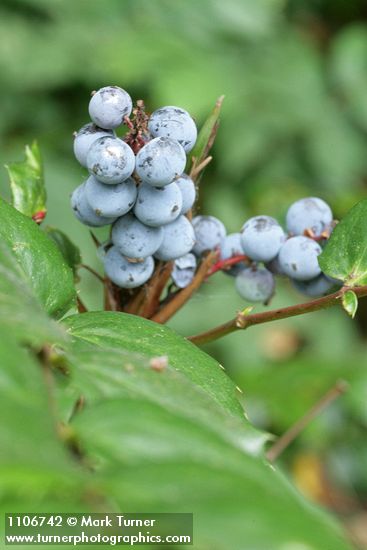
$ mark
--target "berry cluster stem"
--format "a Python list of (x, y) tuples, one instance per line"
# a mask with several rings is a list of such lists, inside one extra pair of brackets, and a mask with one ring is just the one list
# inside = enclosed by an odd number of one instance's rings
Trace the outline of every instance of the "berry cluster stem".
[[(310, 301), (282, 308), (247, 315), (241, 312), (233, 319), (227, 322), (202, 333), (188, 337), (190, 341), (198, 345), (205, 344), (221, 338), (226, 335), (237, 331), (246, 329), (251, 326), (279, 320), (312, 312), (331, 307), (340, 303), (342, 298), (347, 291), (351, 288), (346, 286), (335, 293)], [(367, 296), (367, 285), (363, 286), (352, 288), (352, 291), (359, 297), (363, 297)]]
[(166, 322), (189, 300), (192, 295), (201, 285), (204, 281), (212, 265), (216, 262), (218, 253), (216, 252), (210, 252), (203, 260), (198, 269), (194, 278), (190, 284), (176, 294), (174, 294), (171, 300), (166, 304), (154, 315), (150, 318), (154, 321), (162, 324)]

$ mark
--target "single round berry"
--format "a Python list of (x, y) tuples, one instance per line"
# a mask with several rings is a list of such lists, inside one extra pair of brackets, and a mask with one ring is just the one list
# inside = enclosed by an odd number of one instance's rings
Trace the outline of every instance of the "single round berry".
[(319, 198), (314, 197), (310, 197), (299, 200), (291, 205), (287, 212), (286, 219), (287, 230), (293, 235), (303, 235), (306, 230), (309, 230), (313, 232), (315, 236), (320, 236), (323, 232), (331, 227), (333, 216), (331, 209), (326, 202)]
[(149, 226), (156, 227), (169, 223), (175, 220), (180, 214), (182, 206), (182, 196), (178, 186), (174, 182), (164, 187), (157, 188), (145, 183), (141, 184), (139, 188), (137, 199), (134, 209), (135, 216), (143, 223)]
[(289, 238), (282, 246), (279, 253), (279, 264), (282, 271), (291, 278), (296, 280), (305, 281), (312, 279), (318, 276), (321, 272), (318, 262), (318, 256), (322, 251), (322, 250), (318, 243), (308, 237), (300, 236)]
[(195, 202), (196, 196), (196, 190), (195, 185), (192, 179), (186, 174), (182, 174), (175, 182), (178, 186), (181, 192), (182, 198), (182, 203), (181, 214), (185, 214), (191, 209)]
[(184, 288), (188, 286), (192, 281), (194, 277), (197, 265), (196, 257), (191, 253), (189, 253), (175, 260), (173, 268), (171, 275), (173, 281), (178, 288)]
[(237, 276), (235, 282), (236, 288), (241, 297), (250, 302), (268, 302), (274, 293), (275, 285), (275, 280), (271, 272), (264, 268), (255, 268), (249, 267), (241, 271)]
[(87, 155), (92, 144), (98, 139), (102, 137), (114, 137), (115, 133), (111, 130), (105, 130), (97, 126), (93, 123), (88, 123), (81, 128), (76, 134), (74, 138), (73, 148), (75, 157), (82, 166), (86, 168), (87, 166)]
[(171, 138), (179, 142), (187, 153), (194, 147), (197, 137), (197, 129), (194, 121), (188, 112), (181, 108), (173, 106), (167, 106), (159, 109), (152, 113), (148, 124), (148, 128), (151, 134), (155, 137), (166, 137)]
[[(234, 257), (239, 256), (243, 256), (244, 253), (241, 242), (241, 233), (232, 233), (223, 238), (220, 244), (220, 260), (227, 260)], [(228, 269), (223, 269), (223, 272), (230, 275), (235, 276), (239, 273), (245, 268), (245, 264), (242, 262), (235, 265)]]
[(136, 157), (136, 172), (142, 181), (156, 187), (161, 187), (171, 183), (176, 178), (182, 174), (186, 163), (186, 157), (185, 152), (181, 145), (176, 141), (172, 139), (163, 137), (153, 139), (141, 148)]
[(293, 281), (295, 288), (301, 293), (310, 297), (316, 297), (323, 296), (329, 294), (334, 287), (341, 286), (341, 282), (334, 279), (328, 277), (321, 273), (320, 275), (315, 278), (308, 281)]
[(117, 220), (112, 229), (112, 242), (117, 247), (121, 254), (129, 258), (144, 258), (154, 254), (158, 249), (162, 242), (163, 236), (163, 227), (149, 227), (141, 223), (133, 214), (129, 213)]
[(129, 212), (134, 206), (137, 196), (137, 188), (134, 180), (129, 178), (121, 183), (113, 185), (107, 185), (98, 181), (94, 176), (90, 176), (85, 183), (85, 191), (87, 200), (89, 204), (94, 211), (98, 215), (117, 218)]
[(125, 142), (118, 138), (110, 137), (103, 137), (96, 140), (91, 146), (87, 155), (87, 167), (91, 175), (95, 176), (101, 182), (107, 184), (115, 184), (120, 183), (131, 176), (135, 167), (135, 157), (133, 151)]
[(195, 237), (193, 228), (190, 222), (185, 216), (181, 215), (174, 221), (167, 225), (163, 226), (163, 239), (160, 246), (154, 255), (158, 259), (164, 261), (174, 260), (183, 256), (190, 252), (195, 242)]
[(73, 210), (74, 214), (80, 222), (87, 226), (96, 227), (108, 225), (115, 221), (116, 217), (107, 217), (100, 215), (93, 210), (89, 204), (87, 200), (85, 188), (85, 182), (75, 189), (71, 196), (71, 206)]
[(142, 262), (131, 262), (120, 253), (116, 246), (112, 246), (106, 254), (103, 261), (106, 274), (113, 283), (122, 288), (136, 288), (148, 281), (152, 274), (154, 269), (154, 259), (150, 256), (146, 257)]
[(226, 234), (226, 230), (222, 222), (218, 219), (212, 216), (204, 216), (200, 215), (193, 218), (192, 223), (195, 234), (195, 245), (192, 251), (199, 257), (204, 251), (213, 250), (219, 247)]
[(256, 216), (248, 220), (241, 229), (241, 241), (244, 252), (248, 257), (255, 261), (268, 262), (275, 258), (286, 238), (283, 230), (276, 220), (269, 216)]
[(124, 123), (124, 118), (130, 115), (132, 110), (132, 101), (130, 95), (124, 90), (117, 86), (108, 86), (100, 89), (92, 95), (89, 105), (89, 113), (92, 120), (96, 125), (104, 129), (114, 129)]

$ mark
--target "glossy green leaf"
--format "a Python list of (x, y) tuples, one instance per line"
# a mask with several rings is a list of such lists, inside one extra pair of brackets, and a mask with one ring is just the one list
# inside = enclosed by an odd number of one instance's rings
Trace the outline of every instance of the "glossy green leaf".
[(356, 295), (353, 291), (349, 290), (343, 295), (342, 302), (342, 304), (344, 309), (352, 319), (354, 318), (358, 307), (358, 299)]
[(362, 200), (354, 206), (340, 223), (336, 226), (323, 252), (319, 257), (319, 264), (324, 273), (329, 276), (344, 281), (347, 286), (358, 286), (367, 284), (367, 200)]
[[(8, 331), (19, 341), (24, 344), (28, 344), (34, 347), (41, 347), (45, 344), (61, 343), (65, 341), (65, 334), (61, 327), (49, 318), (34, 295), (29, 280), (17, 261), (15, 256), (11, 249), (4, 243), (0, 241), (0, 331)], [(1, 332), (1, 339), (6, 339)]]
[(111, 348), (109, 344), (103, 347), (103, 338), (95, 345), (83, 339), (75, 338), (72, 346), (65, 349), (65, 357), (69, 366), (71, 381), (67, 392), (73, 397), (83, 395), (88, 406), (111, 399), (124, 398), (136, 398), (155, 404), (167, 412), (171, 412), (196, 424), (203, 426), (211, 432), (220, 434), (224, 441), (228, 441), (251, 454), (262, 454), (264, 442), (268, 439), (268, 435), (254, 429), (245, 418), (243, 414), (235, 417), (229, 414), (201, 387), (197, 385), (183, 373), (169, 365), (160, 372), (153, 369), (148, 357), (120, 348)]
[(12, 205), (22, 213), (30, 217), (38, 217), (41, 221), (46, 213), (46, 201), (47, 197), (44, 182), (42, 161), (39, 148), (35, 141), (31, 146), (25, 146), (25, 160), (21, 162), (17, 162), (6, 165), (10, 180), (10, 185), (12, 197)]
[(74, 277), (76, 277), (78, 267), (79, 267), (82, 261), (81, 258), (81, 254), (79, 249), (69, 238), (65, 233), (58, 229), (53, 227), (47, 226), (45, 229), (46, 234), (53, 240), (59, 249), (65, 260), (74, 273)]
[(36, 223), (19, 212), (4, 201), (0, 199), (0, 217), (2, 221), (0, 228), (0, 236), (2, 241), (13, 254), (33, 293), (48, 313), (56, 317), (62, 316), (73, 304), (75, 297), (75, 292), (72, 272), (56, 246), (41, 230)]
[(207, 118), (199, 132), (196, 143), (188, 158), (187, 166), (190, 168), (192, 163), (194, 157), (197, 167), (207, 156), (214, 142), (219, 124), (219, 118), (224, 96), (221, 96), (218, 100), (213, 110)]
[(272, 468), (261, 459), (251, 456), (213, 431), (177, 411), (166, 410), (158, 404), (136, 396), (124, 395), (88, 407), (75, 418), (74, 426), (96, 469), (97, 474), (114, 497), (120, 509), (127, 511), (144, 511), (152, 509), (158, 512), (193, 512), (195, 525), (195, 547), (216, 549), (241, 548), (283, 550), (287, 548), (304, 548), (315, 550), (341, 550), (350, 548), (339, 528), (328, 516), (309, 504), (295, 492), (279, 472)]
[(122, 350), (129, 353), (138, 354), (148, 360), (158, 356), (167, 356), (170, 366), (179, 371), (197, 386), (201, 388), (226, 410), (233, 415), (243, 418), (243, 410), (237, 398), (238, 391), (217, 362), (205, 353), (169, 328), (133, 315), (111, 312), (92, 312), (68, 317), (63, 323), (70, 335), (76, 340), (87, 342), (103, 349)]
[(18, 511), (29, 512), (71, 511), (69, 509), (85, 511), (94, 507), (82, 496), (87, 493), (97, 495), (99, 490), (87, 470), (83, 471), (62, 440), (57, 423), (52, 376), (34, 355), (17, 344), (12, 330), (7, 331), (2, 328), (0, 343), (0, 397), (2, 416), (0, 427), (0, 512)]

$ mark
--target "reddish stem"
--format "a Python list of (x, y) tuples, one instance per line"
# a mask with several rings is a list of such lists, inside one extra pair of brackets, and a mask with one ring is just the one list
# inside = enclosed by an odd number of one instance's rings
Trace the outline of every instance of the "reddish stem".
[(248, 257), (245, 255), (239, 255), (228, 259), (222, 260), (220, 260), (214, 264), (208, 273), (207, 277), (211, 276), (212, 275), (221, 270), (225, 270), (237, 264), (242, 262), (246, 262), (250, 261)]

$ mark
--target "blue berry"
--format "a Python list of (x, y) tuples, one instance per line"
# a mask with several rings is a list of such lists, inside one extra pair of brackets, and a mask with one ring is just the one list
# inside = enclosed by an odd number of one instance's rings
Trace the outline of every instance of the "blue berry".
[(186, 174), (182, 174), (175, 182), (178, 186), (181, 192), (182, 198), (182, 203), (181, 214), (185, 214), (191, 209), (195, 202), (196, 196), (196, 190), (195, 185), (192, 179)]
[(99, 138), (108, 136), (110, 137), (114, 137), (114, 132), (111, 130), (105, 130), (100, 128), (93, 123), (89, 123), (85, 125), (75, 134), (73, 146), (75, 156), (78, 161), (83, 167), (87, 167), (87, 155), (92, 144)]
[(275, 280), (271, 272), (264, 268), (255, 268), (249, 267), (241, 271), (237, 276), (235, 282), (236, 288), (241, 297), (250, 302), (260, 302), (267, 303), (274, 294), (275, 286)]
[(285, 235), (283, 230), (276, 220), (269, 216), (256, 216), (248, 220), (241, 229), (241, 241), (244, 252), (248, 257), (255, 261), (268, 262), (275, 258), (285, 240)]
[[(237, 256), (244, 255), (244, 253), (241, 242), (241, 233), (232, 233), (223, 238), (220, 245), (220, 260), (227, 260), (233, 257)], [(223, 270), (223, 272), (230, 275), (235, 276), (239, 273), (245, 268), (245, 264), (241, 262), (241, 263), (235, 265), (228, 269)]]
[(331, 209), (322, 199), (314, 197), (310, 197), (299, 200), (291, 205), (287, 212), (286, 219), (287, 230), (293, 235), (303, 235), (307, 229), (312, 231), (316, 236), (320, 236), (324, 231), (330, 228), (333, 217)]
[(141, 148), (136, 157), (136, 172), (142, 181), (156, 187), (162, 187), (172, 182), (176, 178), (182, 174), (185, 167), (186, 161), (185, 151), (178, 142), (172, 139), (163, 137), (153, 139)]
[(316, 297), (323, 296), (330, 293), (333, 288), (337, 286), (341, 286), (341, 282), (334, 279), (328, 277), (321, 273), (320, 275), (313, 279), (306, 281), (293, 281), (295, 288), (301, 293), (306, 295), (310, 297)]
[(163, 227), (163, 238), (162, 243), (154, 255), (158, 259), (164, 261), (174, 260), (183, 256), (190, 252), (195, 242), (195, 237), (193, 228), (190, 222), (185, 216), (181, 215), (174, 221), (164, 226)]
[(89, 104), (89, 113), (91, 118), (96, 125), (104, 129), (114, 129), (124, 123), (124, 117), (129, 116), (132, 110), (132, 101), (130, 95), (124, 90), (117, 86), (108, 86), (102, 88), (93, 94)]
[(144, 258), (153, 255), (162, 243), (163, 235), (163, 227), (149, 227), (141, 223), (133, 214), (129, 213), (117, 220), (112, 229), (112, 241), (122, 255), (132, 259), (139, 258)]
[(146, 257), (142, 262), (131, 262), (120, 253), (116, 246), (112, 246), (105, 255), (104, 260), (104, 265), (105, 271), (108, 277), (113, 283), (122, 288), (135, 288), (140, 286), (149, 280), (154, 270), (154, 259), (150, 256)]
[(306, 281), (317, 277), (321, 272), (318, 262), (318, 256), (322, 250), (320, 246), (313, 240), (304, 236), (297, 236), (289, 239), (282, 246), (279, 253), (279, 265), (284, 274), (288, 275), (290, 278), (302, 281)]
[(96, 140), (91, 146), (87, 155), (87, 167), (91, 175), (95, 176), (101, 182), (107, 184), (118, 184), (130, 177), (134, 171), (135, 165), (135, 157), (133, 151), (125, 142), (118, 138), (110, 137), (103, 137)]
[(93, 210), (87, 201), (85, 187), (85, 182), (75, 189), (71, 196), (71, 206), (73, 210), (74, 214), (80, 222), (87, 226), (96, 227), (108, 225), (115, 221), (116, 217), (107, 217), (100, 215)]
[(98, 215), (117, 218), (129, 212), (134, 206), (137, 196), (137, 188), (134, 180), (130, 178), (121, 183), (113, 185), (107, 185), (98, 181), (94, 176), (90, 176), (85, 183), (85, 191), (87, 200), (89, 204), (94, 211)]
[(189, 253), (175, 260), (173, 268), (171, 275), (173, 281), (178, 288), (184, 288), (188, 286), (192, 281), (194, 277), (197, 265), (196, 257), (191, 253)]
[(218, 219), (212, 216), (204, 216), (200, 215), (193, 218), (192, 223), (195, 234), (195, 245), (192, 251), (199, 257), (204, 251), (213, 250), (219, 247), (226, 234), (226, 230), (222, 222)]
[(152, 113), (148, 124), (148, 128), (151, 134), (155, 137), (166, 137), (171, 138), (179, 142), (187, 153), (194, 147), (197, 137), (197, 129), (194, 121), (188, 112), (181, 108), (173, 106), (167, 106), (159, 109)]
[(179, 216), (182, 206), (182, 196), (180, 190), (174, 182), (164, 187), (157, 188), (145, 183), (140, 185), (138, 192), (137, 200), (134, 209), (135, 216), (143, 223), (149, 226), (156, 227), (172, 222)]

